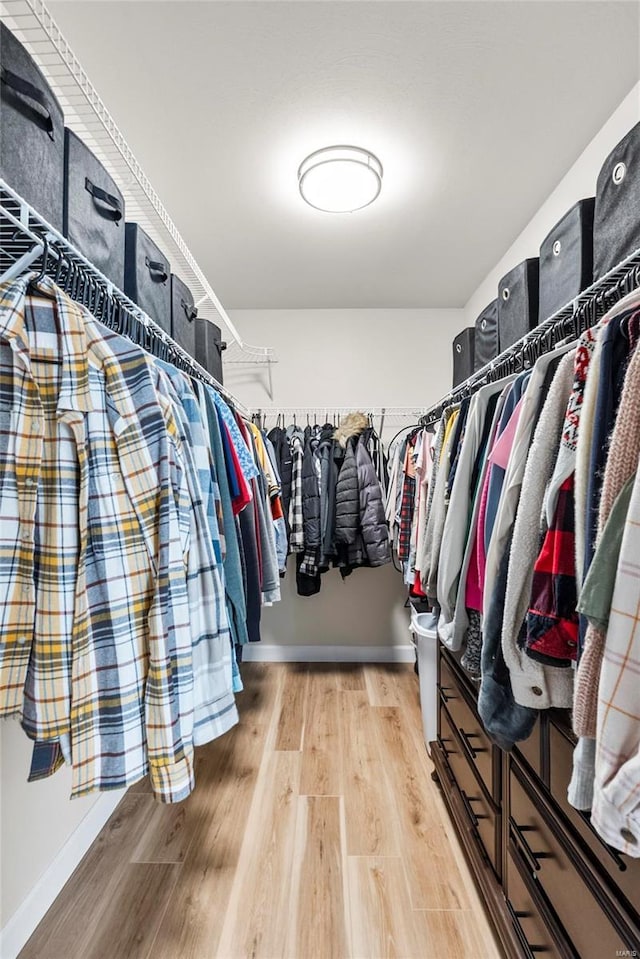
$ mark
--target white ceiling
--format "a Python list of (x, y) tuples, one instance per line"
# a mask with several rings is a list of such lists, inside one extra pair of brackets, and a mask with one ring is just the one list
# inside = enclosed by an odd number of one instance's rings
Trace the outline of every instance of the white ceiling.
[[(434, 307), (463, 305), (639, 77), (638, 4), (628, 2), (301, 2), (87, 2), (50, 2), (53, 14), (226, 308)], [(296, 172), (300, 161), (311, 151), (338, 141), (364, 146), (378, 154), (385, 168), (383, 192), (374, 205), (353, 215), (326, 215), (305, 206), (297, 191)]]

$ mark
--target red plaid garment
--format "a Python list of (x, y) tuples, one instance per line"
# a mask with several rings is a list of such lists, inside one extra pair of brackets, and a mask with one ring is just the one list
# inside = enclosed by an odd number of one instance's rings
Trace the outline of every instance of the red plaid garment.
[(408, 562), (410, 557), (411, 534), (415, 504), (415, 495), (416, 481), (415, 476), (405, 475), (401, 503), (398, 554), (400, 562)]
[(577, 591), (575, 569), (574, 480), (573, 472), (560, 487), (553, 521), (544, 538), (542, 547), (535, 565), (530, 606), (526, 623), (526, 652), (532, 659), (552, 666), (566, 667), (576, 660), (578, 637)]

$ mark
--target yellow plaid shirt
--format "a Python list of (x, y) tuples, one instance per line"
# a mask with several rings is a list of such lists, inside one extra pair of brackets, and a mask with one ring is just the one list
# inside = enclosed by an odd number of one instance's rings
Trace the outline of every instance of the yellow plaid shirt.
[(31, 294), (27, 278), (0, 287), (0, 716), (20, 715), (27, 734), (38, 741), (69, 737), (73, 772), (72, 796), (131, 784), (149, 771), (154, 791), (164, 802), (182, 799), (193, 789), (193, 667), (186, 574), (190, 532), (190, 503), (178, 431), (170, 404), (156, 394), (146, 357), (132, 345), (130, 356), (114, 356), (89, 315), (46, 279), (38, 284), (38, 295)]

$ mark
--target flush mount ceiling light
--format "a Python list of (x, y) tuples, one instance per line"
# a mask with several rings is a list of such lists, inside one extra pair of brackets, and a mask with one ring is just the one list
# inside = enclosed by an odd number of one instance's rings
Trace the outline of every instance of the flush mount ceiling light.
[(336, 213), (354, 212), (371, 204), (380, 195), (383, 173), (382, 164), (374, 154), (362, 148), (350, 146), (334, 146), (321, 149), (308, 156), (301, 164), (298, 171), (298, 182), (301, 195), (308, 204), (321, 211)]

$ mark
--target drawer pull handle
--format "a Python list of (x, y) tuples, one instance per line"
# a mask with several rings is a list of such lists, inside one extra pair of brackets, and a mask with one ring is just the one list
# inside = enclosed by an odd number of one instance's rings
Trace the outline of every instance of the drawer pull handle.
[(446, 694), (451, 692), (451, 687), (440, 686), (440, 693), (442, 698), (445, 703), (447, 703), (451, 700), (459, 699), (459, 697), (451, 695)]
[[(489, 819), (489, 815), (479, 813), (475, 813), (476, 818), (478, 821), (483, 820)], [(479, 797), (475, 797), (467, 796), (468, 801), (469, 803), (478, 802), (482, 803), (482, 799)]]
[(519, 845), (529, 863), (535, 872), (539, 872), (541, 868), (539, 860), (553, 858), (553, 854), (545, 852), (533, 852), (524, 835), (525, 832), (536, 832), (534, 826), (519, 826), (510, 816), (510, 823), (512, 831), (518, 840)]
[(487, 752), (486, 748), (480, 747), (474, 747), (470, 740), (473, 739), (483, 739), (478, 733), (467, 733), (464, 729), (459, 728), (460, 735), (467, 752), (474, 762), (479, 754), (483, 752)]
[(550, 950), (548, 946), (542, 945), (530, 945), (521, 926), (519, 920), (530, 918), (534, 915), (530, 912), (516, 911), (511, 902), (507, 900), (507, 907), (515, 927), (515, 930), (522, 945), (527, 952), (539, 954), (545, 953), (549, 954)]
[(478, 824), (478, 819), (472, 807), (468, 797), (464, 790), (461, 789), (460, 792), (462, 801), (465, 808), (467, 814), (474, 828), (477, 828)]
[(471, 804), (475, 802), (482, 802), (482, 798), (468, 796), (464, 790), (460, 788), (461, 797), (467, 813), (474, 827), (476, 828), (481, 820), (485, 820), (489, 818), (486, 814), (479, 814), (475, 812)]

